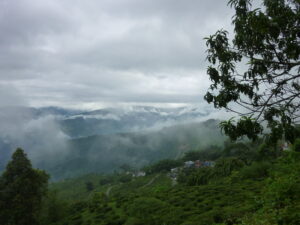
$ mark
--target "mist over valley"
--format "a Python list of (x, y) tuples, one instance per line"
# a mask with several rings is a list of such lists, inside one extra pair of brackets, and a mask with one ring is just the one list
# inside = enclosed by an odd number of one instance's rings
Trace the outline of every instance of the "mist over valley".
[(212, 145), (221, 145), (223, 138), (218, 128), (218, 120), (208, 120), (210, 111), (195, 107), (163, 108), (144, 106), (134, 106), (125, 108), (109, 108), (91, 111), (71, 110), (55, 107), (38, 108), (20, 107), (8, 107), (3, 109), (0, 119), (2, 123), (0, 143), (1, 154), (0, 165), (3, 170), (13, 150), (18, 147), (24, 148), (35, 166), (48, 171), (54, 179), (61, 179), (89, 173), (111, 173), (119, 170), (121, 165), (127, 164), (137, 169), (159, 160), (168, 158), (173, 159), (180, 157), (187, 151), (200, 149)]

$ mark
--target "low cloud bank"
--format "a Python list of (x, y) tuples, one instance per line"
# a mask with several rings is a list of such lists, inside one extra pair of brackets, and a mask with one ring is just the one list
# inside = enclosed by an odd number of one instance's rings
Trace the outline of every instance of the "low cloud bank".
[(57, 122), (53, 116), (36, 117), (33, 110), (25, 106), (27, 105), (12, 87), (9, 88), (1, 86), (0, 110), (0, 155), (2, 156), (0, 159), (0, 169), (2, 169), (9, 159), (14, 150), (19, 147), (23, 148), (27, 153), (33, 164), (40, 167), (44, 167), (45, 164), (64, 157), (68, 152), (67, 142), (69, 138), (67, 135), (62, 132)]

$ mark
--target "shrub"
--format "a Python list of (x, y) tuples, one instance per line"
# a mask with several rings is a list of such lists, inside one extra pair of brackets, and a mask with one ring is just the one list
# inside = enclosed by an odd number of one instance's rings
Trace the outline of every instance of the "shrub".
[(294, 143), (293, 149), (295, 150), (293, 151), (300, 152), (300, 138), (297, 138)]
[(165, 160), (161, 160), (149, 166), (144, 168), (145, 172), (148, 174), (150, 174), (162, 172), (166, 172), (172, 169), (173, 168), (183, 165), (182, 164), (180, 161), (176, 160), (168, 159), (163, 159)]
[(120, 176), (119, 181), (123, 183), (127, 183), (131, 181), (132, 180), (132, 176), (128, 174), (129, 175), (124, 175)]
[(255, 162), (253, 163), (249, 166), (242, 168), (240, 172), (241, 177), (245, 179), (254, 179), (267, 177), (269, 174), (269, 170), (272, 165), (270, 162), (263, 161), (261, 162)]
[(244, 162), (237, 158), (233, 157), (229, 157), (227, 158), (221, 158), (216, 161), (216, 164), (214, 168), (214, 172), (216, 176), (221, 177), (229, 176), (233, 170), (238, 170), (244, 166)]
[(101, 185), (105, 185), (111, 183), (115, 182), (114, 181), (113, 177), (105, 176), (106, 177), (102, 177), (99, 181), (100, 186)]

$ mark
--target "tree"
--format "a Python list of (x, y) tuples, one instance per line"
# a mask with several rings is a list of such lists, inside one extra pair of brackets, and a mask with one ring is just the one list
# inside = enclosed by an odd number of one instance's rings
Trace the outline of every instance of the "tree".
[(6, 169), (0, 178), (1, 182), (0, 188), (0, 220), (2, 225), (34, 225), (38, 224), (38, 214), (41, 206), (42, 198), (46, 193), (47, 188), (48, 176), (44, 171), (33, 169), (30, 161), (22, 149), (18, 148), (12, 156), (12, 160), (8, 163)]
[(212, 83), (204, 99), (209, 103), (213, 103), (216, 108), (224, 108), (241, 116), (237, 121), (231, 120), (221, 123), (221, 128), (231, 139), (235, 140), (243, 136), (255, 140), (263, 131), (262, 121), (265, 121), (270, 131), (269, 139), (273, 141), (283, 137), (292, 142), (295, 138), (295, 124), (299, 122), (300, 112), (300, 85), (299, 81), (300, 77), (300, 0), (262, 0), (262, 8), (252, 9), (251, 0), (229, 0), (229, 5), (234, 8), (235, 14), (232, 21), (235, 34), (231, 44), (226, 31), (220, 30), (206, 39), (209, 66), (207, 72)]
[(298, 138), (297, 140), (296, 138), (294, 145), (293, 150), (297, 152), (300, 152), (300, 138)]
[(93, 190), (94, 190), (94, 186), (93, 182), (89, 181), (87, 181), (86, 183), (85, 181), (86, 190), (89, 192)]
[(221, 176), (219, 177), (225, 176), (229, 176), (234, 170), (238, 170), (244, 166), (244, 162), (239, 159), (235, 157), (230, 157), (226, 158), (221, 158), (217, 160), (214, 168), (214, 172), (216, 176)]
[(164, 172), (170, 171), (170, 169), (183, 165), (181, 164), (183, 163), (178, 160), (167, 159), (163, 159), (155, 163), (144, 168), (145, 172), (148, 174), (150, 174)]

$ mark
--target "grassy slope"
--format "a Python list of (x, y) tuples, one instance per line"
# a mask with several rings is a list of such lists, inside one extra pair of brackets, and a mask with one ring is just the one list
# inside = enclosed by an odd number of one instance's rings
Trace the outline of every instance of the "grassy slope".
[[(51, 189), (55, 188), (63, 199), (72, 199), (75, 201), (87, 199), (91, 202), (93, 197), (93, 193), (105, 193), (108, 187), (112, 186), (109, 197), (105, 197), (100, 201), (104, 204), (91, 213), (90, 207), (85, 207), (74, 214), (80, 215), (80, 219), (70, 217), (70, 224), (87, 224), (119, 224), (112, 221), (121, 221), (121, 225), (126, 222), (129, 224), (140, 224), (141, 217), (145, 224), (159, 224), (159, 221), (163, 221), (167, 224), (180, 224), (187, 221), (195, 223), (201, 221), (205, 224), (210, 224), (221, 221), (225, 218), (233, 220), (255, 210), (255, 196), (259, 195), (265, 182), (258, 181), (249, 181), (245, 182), (231, 183), (225, 180), (217, 183), (199, 186), (192, 186), (190, 187), (179, 185), (173, 187), (170, 178), (165, 174), (154, 174), (154, 175), (138, 178), (128, 183), (123, 184), (115, 183), (95, 186), (94, 192), (87, 192), (82, 184), (86, 181), (93, 179), (95, 183), (101, 176), (93, 175), (75, 180), (71, 180), (52, 185)], [(147, 185), (154, 177), (156, 179), (149, 185)], [(145, 212), (150, 212), (143, 215), (141, 215)]]
[[(56, 189), (60, 198), (70, 200), (74, 203), (69, 206), (70, 211), (56, 223), (48, 223), (47, 225), (115, 225), (123, 224), (128, 225), (177, 225), (242, 224), (270, 225), (277, 224), (300, 224), (300, 163), (300, 154), (296, 152), (288, 152), (271, 163), (267, 162), (269, 173), (261, 172), (267, 166), (265, 161), (256, 162), (251, 165), (235, 170), (229, 175), (210, 180), (207, 184), (188, 186), (181, 184), (173, 186), (170, 178), (164, 172), (134, 179), (125, 183), (118, 182), (120, 177), (116, 176), (108, 184), (100, 185), (98, 181), (104, 178), (99, 175), (92, 175), (51, 185), (51, 190)], [(95, 189), (88, 193), (83, 184), (87, 181), (92, 181), (95, 185)], [(108, 188), (112, 188), (108, 197), (105, 193)]]

